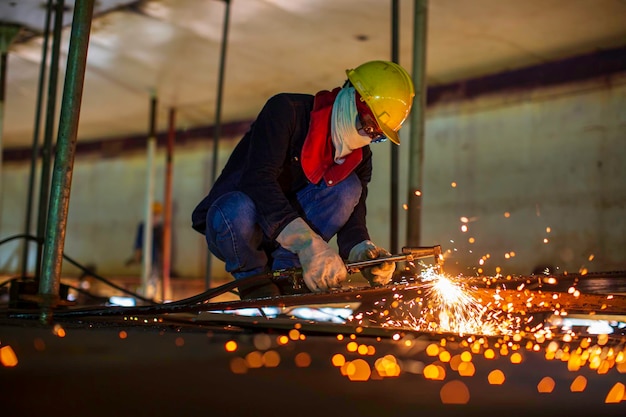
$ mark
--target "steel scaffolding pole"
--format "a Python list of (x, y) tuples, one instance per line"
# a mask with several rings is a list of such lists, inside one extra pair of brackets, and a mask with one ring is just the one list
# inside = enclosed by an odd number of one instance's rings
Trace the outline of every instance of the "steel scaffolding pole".
[(52, 160), (52, 138), (55, 125), (59, 63), (61, 35), (63, 20), (64, 0), (58, 0), (55, 9), (55, 15), (53, 31), (53, 39), (48, 86), (46, 116), (43, 145), (41, 150), (42, 156), (41, 176), (40, 185), (38, 218), (37, 233), (38, 245), (35, 276), (37, 280), (41, 275), (42, 262), (46, 229), (47, 229), (46, 221), (48, 217), (48, 213), (50, 193), (50, 167)]
[(165, 171), (164, 211), (163, 224), (163, 243), (162, 276), (162, 292), (161, 297), (164, 302), (172, 297), (170, 285), (172, 234), (172, 213), (173, 209), (172, 192), (173, 170), (173, 161), (174, 145), (176, 136), (175, 121), (176, 110), (172, 107), (169, 112), (168, 123), (168, 135), (166, 156)]
[(59, 291), (66, 229), (78, 127), (91, 25), (95, 0), (83, 0), (75, 2), (67, 63), (60, 117), (48, 215), (44, 245), (41, 279), (39, 283), (39, 292), (41, 312), (40, 321), (46, 324), (52, 323), (52, 310), (59, 302)]
[[(390, 241), (389, 250), (393, 253), (397, 253), (398, 241), (398, 210), (399, 206), (398, 201), (399, 191), (399, 160), (398, 145), (391, 143), (391, 147), (390, 176), (391, 180), (390, 189)], [(399, 63), (399, 0), (392, 0), (391, 5), (391, 18), (392, 22), (391, 27), (391, 62)]]
[[(20, 29), (20, 26), (11, 24), (2, 24), (0, 27), (0, 156), (3, 149), (3, 132), (6, 89), (6, 79), (8, 60), (8, 50), (10, 46)], [(0, 158), (0, 180), (2, 177), (2, 158)], [(2, 189), (0, 189), (0, 202), (3, 196)]]
[(156, 296), (156, 284), (152, 287), (154, 276), (153, 259), (153, 227), (154, 223), (153, 208), (154, 201), (156, 168), (155, 164), (156, 146), (157, 148), (156, 129), (157, 99), (155, 94), (153, 93), (150, 100), (150, 112), (149, 129), (147, 145), (146, 200), (144, 210), (144, 222), (142, 242), (142, 263), (141, 292), (144, 297), (153, 298)]
[[(228, 33), (230, 17), (230, 0), (223, 0), (225, 4), (225, 9), (221, 49), (219, 73), (218, 79), (216, 105), (215, 123), (213, 149), (212, 171), (211, 184), (213, 184), (217, 178), (218, 152), (218, 145), (221, 134), (221, 115), (225, 65), (227, 47)], [(209, 290), (211, 283), (211, 278), (212, 254), (207, 251), (207, 259), (205, 273), (205, 288)]]
[(427, 38), (428, 8), (428, 0), (415, 0), (414, 7), (413, 79), (416, 94), (413, 109), (410, 115), (411, 135), (409, 158), (408, 212), (407, 225), (407, 236), (406, 245), (411, 246), (419, 246), (421, 238), (421, 221), (423, 174), (424, 146), (424, 131), (427, 87), (426, 82), (426, 60)]
[[(27, 204), (25, 216), (24, 231), (24, 235), (29, 235), (31, 231), (33, 204), (33, 197), (35, 182), (36, 169), (40, 151), (39, 144), (41, 121), (41, 113), (42, 107), (49, 46), (49, 38), (51, 14), (53, 0), (48, 0), (46, 10), (42, 47), (42, 58), (39, 71), (39, 75), (33, 134), (33, 141), (31, 151), (31, 162), (29, 176), (27, 195)], [(27, 238), (23, 244), (22, 263), (21, 269), (23, 278), (28, 275), (28, 265), (30, 242)], [(41, 243), (37, 243), (37, 260), (40, 261), (39, 252)], [(39, 271), (38, 266), (35, 270)]]

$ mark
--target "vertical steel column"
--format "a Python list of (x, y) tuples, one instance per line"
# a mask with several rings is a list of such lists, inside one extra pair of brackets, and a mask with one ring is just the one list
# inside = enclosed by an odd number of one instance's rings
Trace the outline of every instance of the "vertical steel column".
[[(6, 82), (7, 62), (7, 53), (3, 47), (0, 51), (0, 156), (1, 156), (3, 151), (3, 138), (4, 112)], [(2, 158), (0, 157), (0, 184), (1, 187), (2, 172)], [(0, 187), (0, 203), (1, 203), (3, 195), (2, 188)], [(0, 37), (4, 37), (1, 33)]]
[(144, 297), (152, 298), (157, 294), (149, 292), (150, 279), (154, 272), (152, 267), (153, 233), (153, 225), (154, 223), (153, 212), (155, 181), (156, 128), (157, 97), (153, 92), (151, 97), (150, 106), (150, 112), (149, 133), (147, 143), (147, 165), (146, 202), (144, 210), (144, 218), (142, 256), (142, 269), (141, 292)]
[[(390, 207), (390, 242), (389, 249), (391, 253), (398, 253), (398, 221), (399, 171), (399, 154), (398, 145), (391, 143), (391, 149), (390, 176), (391, 180)], [(391, 29), (391, 62), (399, 63), (399, 4), (398, 0), (392, 0), (391, 5), (391, 16), (392, 20)]]
[[(228, 34), (230, 15), (230, 0), (223, 0), (225, 4), (225, 10), (222, 39), (219, 71), (217, 91), (216, 106), (215, 123), (213, 149), (212, 174), (211, 183), (213, 184), (217, 177), (218, 153), (218, 144), (221, 133), (221, 114), (225, 64), (226, 56)], [(205, 272), (205, 288), (209, 290), (211, 283), (211, 276), (212, 254), (207, 251), (207, 260)]]
[(419, 246), (421, 238), (421, 211), (423, 179), (424, 139), (424, 131), (427, 89), (426, 80), (426, 60), (427, 38), (428, 7), (428, 0), (414, 0), (414, 26), (413, 79), (416, 95), (413, 109), (410, 115), (411, 127), (411, 137), (409, 159), (408, 211), (407, 226), (407, 246)]
[[(33, 134), (33, 141), (31, 153), (31, 164), (29, 174), (29, 178), (27, 196), (27, 206), (25, 216), (24, 234), (29, 236), (31, 229), (33, 202), (34, 182), (36, 171), (37, 162), (39, 157), (39, 142), (41, 119), (41, 113), (47, 63), (47, 57), (49, 46), (49, 38), (50, 24), (52, 4), (53, 0), (48, 0), (46, 9), (45, 24), (42, 47), (42, 60), (40, 65), (35, 115)], [(30, 242), (27, 238), (24, 243), (22, 257), (22, 276), (26, 278), (28, 271), (29, 247)], [(37, 252), (39, 252), (40, 243), (37, 243)], [(37, 258), (39, 261), (39, 254)]]
[(61, 271), (68, 210), (79, 119), (92, 17), (95, 0), (83, 0), (75, 3), (62, 103), (59, 124), (56, 153), (52, 179), (51, 194), (45, 240), (42, 271), (42, 275), (39, 285), (39, 293), (41, 301), (41, 311), (40, 320), (44, 323), (50, 323), (52, 318), (52, 308), (58, 303)]
[(169, 124), (168, 135), (166, 156), (165, 177), (164, 208), (163, 229), (163, 251), (162, 268), (163, 274), (161, 299), (164, 301), (171, 299), (170, 278), (171, 265), (172, 213), (173, 204), (172, 199), (173, 156), (175, 137), (176, 137), (175, 124), (175, 117), (176, 111), (172, 107), (169, 112), (168, 123)]
[[(0, 156), (1, 156), (3, 148), (3, 132), (4, 118), (6, 79), (8, 56), (8, 50), (13, 40), (20, 30), (20, 27), (16, 25), (0, 25)], [(0, 157), (0, 182), (1, 184), (2, 172), (2, 158)], [(2, 190), (0, 187), (0, 202), (3, 196)]]
[(48, 87), (46, 118), (42, 151), (42, 159), (39, 201), (38, 224), (37, 230), (38, 246), (35, 277), (38, 279), (41, 275), (41, 266), (44, 248), (43, 247), (45, 238), (47, 213), (49, 201), (50, 175), (50, 167), (52, 159), (52, 138), (55, 124), (59, 62), (61, 36), (64, 7), (64, 0), (57, 0), (55, 12), (53, 40)]

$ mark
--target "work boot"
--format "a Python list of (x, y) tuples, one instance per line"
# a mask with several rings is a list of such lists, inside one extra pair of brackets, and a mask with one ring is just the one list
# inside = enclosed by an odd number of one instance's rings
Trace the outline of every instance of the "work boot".
[(248, 300), (262, 298), (274, 297), (280, 295), (280, 291), (278, 287), (273, 283), (269, 280), (265, 281), (266, 280), (258, 282), (258, 281), (251, 284), (244, 284), (239, 287), (239, 294), (241, 300)]

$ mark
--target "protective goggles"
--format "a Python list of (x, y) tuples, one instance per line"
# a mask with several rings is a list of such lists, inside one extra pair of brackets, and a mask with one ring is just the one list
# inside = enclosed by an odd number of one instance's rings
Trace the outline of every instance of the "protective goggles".
[(386, 141), (388, 139), (382, 131), (370, 109), (362, 99), (358, 91), (356, 94), (356, 104), (360, 125), (360, 129), (371, 139), (371, 143), (377, 143)]
[(359, 113), (359, 120), (361, 125), (361, 129), (366, 135), (370, 137), (372, 143), (376, 143), (383, 142), (388, 139), (380, 129), (373, 116), (369, 114), (363, 114)]

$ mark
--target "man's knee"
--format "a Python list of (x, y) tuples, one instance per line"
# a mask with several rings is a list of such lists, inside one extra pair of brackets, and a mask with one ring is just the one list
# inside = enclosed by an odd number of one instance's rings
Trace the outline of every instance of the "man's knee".
[(217, 233), (231, 227), (235, 222), (245, 228), (248, 223), (254, 224), (256, 216), (256, 210), (253, 201), (245, 194), (238, 191), (226, 193), (216, 200), (211, 206), (207, 212), (207, 227), (212, 232)]

